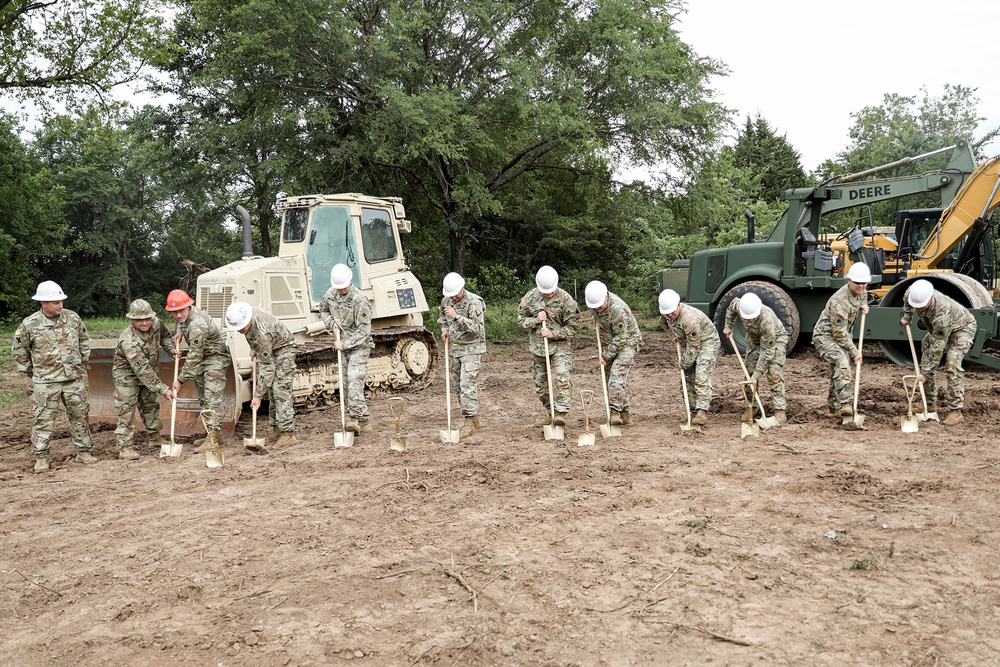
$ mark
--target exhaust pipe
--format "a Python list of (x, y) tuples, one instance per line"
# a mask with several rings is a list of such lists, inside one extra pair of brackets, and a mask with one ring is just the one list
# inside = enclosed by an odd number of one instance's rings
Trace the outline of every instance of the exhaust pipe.
[(240, 205), (237, 205), (235, 210), (241, 219), (242, 223), (243, 255), (244, 258), (249, 258), (254, 256), (252, 248), (252, 236), (250, 215), (246, 209)]
[(747, 219), (748, 235), (748, 243), (755, 243), (755, 217), (753, 213), (747, 208), (745, 210), (745, 215)]

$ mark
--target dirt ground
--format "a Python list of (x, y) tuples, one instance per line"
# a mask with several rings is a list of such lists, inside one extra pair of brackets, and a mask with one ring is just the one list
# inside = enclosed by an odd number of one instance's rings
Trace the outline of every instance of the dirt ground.
[[(424, 391), (408, 394), (403, 420), (409, 451), (389, 451), (392, 423), (384, 396), (370, 400), (374, 429), (349, 449), (333, 449), (336, 409), (297, 415), (300, 444), (281, 454), (251, 455), (227, 450), (226, 467), (209, 470), (189, 446), (181, 459), (158, 460), (147, 445), (136, 463), (114, 460), (112, 431), (95, 433), (96, 466), (74, 464), (64, 416), (60, 416), (53, 471), (37, 476), (30, 471), (28, 400), (0, 412), (0, 665), (583, 665), (1000, 665), (1000, 572), (997, 567), (1000, 456), (994, 440), (1000, 421), (998, 375), (970, 365), (967, 375), (967, 422), (954, 428), (923, 422), (917, 434), (901, 434), (898, 417), (906, 411), (900, 368), (872, 353), (864, 367), (861, 403), (868, 430), (849, 432), (824, 413), (827, 368), (810, 349), (790, 356), (786, 371), (791, 421), (756, 438), (740, 439), (739, 365), (731, 355), (720, 362), (710, 424), (702, 434), (680, 433), (683, 406), (670, 343), (661, 332), (648, 332), (630, 384), (635, 425), (620, 438), (598, 439), (595, 447), (577, 447), (584, 416), (575, 408), (564, 441), (543, 441), (524, 343), (492, 344), (481, 374), (482, 429), (461, 445), (441, 445), (437, 431), (445, 427), (443, 376)], [(577, 348), (575, 387), (601, 391), (594, 350)], [(0, 387), (23, 386), (24, 380), (6, 371)], [(250, 435), (246, 415), (237, 435)]]

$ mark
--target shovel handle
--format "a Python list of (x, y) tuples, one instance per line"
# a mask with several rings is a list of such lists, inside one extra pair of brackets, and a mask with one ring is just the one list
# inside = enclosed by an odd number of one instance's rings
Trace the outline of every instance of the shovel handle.
[(594, 395), (593, 390), (585, 389), (580, 391), (581, 402), (585, 418), (585, 432), (589, 432), (589, 413), (592, 406)]
[[(451, 401), (450, 378), (450, 350), (449, 339), (445, 339), (444, 344), (445, 368), (446, 396), (447, 427), (449, 435), (452, 431), (451, 424)], [(550, 397), (551, 395), (551, 381), (550, 383)], [(546, 348), (546, 355), (547, 353), (547, 346)]]
[[(731, 332), (728, 336), (730, 343), (739, 361), (741, 368), (743, 371), (747, 382), (752, 382), (752, 379), (747, 369), (740, 352), (733, 338)], [(755, 392), (756, 401), (761, 413), (762, 418), (766, 415), (760, 396), (759, 392)]]
[[(548, 391), (550, 406), (550, 425), (554, 420), (554, 397), (550, 358), (548, 342), (548, 338), (543, 335), (543, 341), (546, 364), (546, 370)], [(543, 332), (547, 327), (542, 326)], [(449, 430), (450, 428), (450, 418), (449, 420)]]
[(400, 432), (400, 423), (405, 401), (402, 397), (389, 397), (388, 402), (389, 411), (395, 422), (395, 433), (398, 438)]
[(337, 348), (338, 368), (338, 392), (340, 401), (341, 423), (341, 430), (342, 438), (346, 440), (346, 424), (345, 401), (345, 388), (346, 374), (343, 367), (343, 355), (339, 344), (341, 341), (339, 326), (335, 326), (335, 339), (338, 344)]
[(610, 426), (610, 409), (609, 396), (607, 386), (606, 370), (604, 364), (600, 363), (603, 359), (603, 353), (600, 335), (600, 328), (595, 317), (595, 328), (598, 353), (600, 369), (601, 369), (602, 385), (606, 411), (606, 416), (607, 422)]
[[(683, 367), (679, 368), (681, 377), (682, 389), (687, 416), (687, 426), (690, 430), (691, 422), (691, 416), (690, 403), (687, 391), (686, 377)], [(679, 341), (675, 341), (675, 347), (678, 358), (678, 365), (680, 367), (681, 353), (680, 345)]]
[(920, 368), (911, 331), (910, 323), (906, 323), (905, 328), (913, 361), (913, 364), (916, 377), (918, 381), (923, 407), (925, 416), (928, 412), (926, 397), (923, 382), (919, 382)]
[[(857, 413), (859, 390), (861, 367), (861, 360), (856, 365), (855, 381), (853, 403), (853, 414), (857, 420)], [(865, 325), (865, 313), (862, 311), (861, 316), (858, 346), (859, 354), (863, 355), (862, 353)]]
[[(170, 437), (170, 443), (174, 445), (175, 439), (176, 407), (177, 407), (177, 397), (176, 394), (171, 402), (171, 414)], [(174, 356), (174, 372), (173, 379), (176, 384), (179, 376), (179, 356)]]

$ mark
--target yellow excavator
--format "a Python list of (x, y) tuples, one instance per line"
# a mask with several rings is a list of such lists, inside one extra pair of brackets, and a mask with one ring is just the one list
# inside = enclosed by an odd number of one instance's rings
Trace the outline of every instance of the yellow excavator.
[[(401, 200), (348, 193), (330, 195), (286, 196), (276, 200), (282, 220), (278, 257), (259, 257), (252, 253), (249, 213), (239, 205), (236, 210), (243, 224), (244, 258), (200, 275), (197, 281), (196, 306), (213, 317), (226, 334), (232, 360), (221, 412), (222, 429), (232, 435), (244, 404), (251, 399), (252, 366), (245, 337), (227, 331), (222, 321), (227, 307), (235, 301), (244, 301), (271, 312), (292, 330), (299, 345), (293, 387), (296, 409), (316, 409), (336, 400), (339, 382), (334, 336), (327, 331), (319, 315), (320, 301), (331, 285), (330, 270), (340, 262), (354, 269), (354, 284), (371, 300), (374, 349), (370, 357), (367, 390), (377, 393), (424, 386), (429, 383), (437, 360), (437, 344), (432, 334), (423, 327), (422, 313), (429, 309), (421, 284), (405, 264), (399, 234), (412, 231)], [(92, 424), (115, 424), (111, 370), (115, 340), (94, 341), (89, 369)], [(175, 434), (181, 436), (203, 433), (194, 383), (185, 383), (178, 400)], [(160, 377), (169, 384), (173, 377), (174, 361), (162, 351), (159, 362)], [(169, 414), (169, 406), (163, 403), (163, 414)]]

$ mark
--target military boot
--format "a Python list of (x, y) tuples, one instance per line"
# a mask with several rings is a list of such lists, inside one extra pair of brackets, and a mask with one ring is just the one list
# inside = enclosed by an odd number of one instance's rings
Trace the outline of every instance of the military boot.
[(345, 426), (345, 430), (357, 434), (360, 432), (360, 428), (358, 420), (350, 416), (347, 421)]
[(279, 439), (281, 435), (281, 431), (277, 427), (272, 427), (265, 440), (265, 446), (272, 446), (276, 444)]
[(119, 450), (118, 458), (124, 460), (140, 460), (140, 455), (134, 448), (130, 447), (124, 447)]
[(158, 447), (162, 445), (170, 444), (169, 440), (163, 436), (160, 432), (147, 432), (148, 444), (153, 447)]
[(965, 420), (961, 409), (953, 409), (948, 415), (942, 422), (945, 425), (956, 425), (961, 423)]
[(34, 466), (34, 473), (41, 473), (49, 470), (49, 465), (47, 456), (36, 456)]
[(79, 450), (74, 460), (75, 462), (85, 464), (91, 464), (95, 463), (99, 460), (91, 454), (89, 450)]
[(552, 420), (551, 416), (545, 416), (545, 417), (535, 422), (534, 426), (539, 427), (548, 426), (552, 424)]
[(369, 420), (365, 419), (366, 420), (358, 420), (357, 425), (357, 433), (361, 434), (369, 432), (373, 429), (372, 428)]
[[(213, 430), (208, 434), (194, 450), (197, 453), (205, 453), (203, 452), (214, 450), (218, 448), (218, 431)], [(194, 444), (198, 444), (197, 439)]]
[(627, 409), (620, 411), (621, 422), (623, 426), (628, 426), (632, 425), (632, 421), (630, 413)]
[(292, 446), (298, 443), (293, 431), (288, 431), (286, 432), (281, 432), (277, 442), (276, 442), (273, 449), (284, 449)]
[(564, 412), (559, 412), (557, 411), (552, 422), (552, 426), (565, 426), (566, 422), (566, 418), (568, 413)]
[(854, 415), (853, 409), (851, 403), (846, 403), (841, 406), (840, 411), (840, 416), (845, 417), (850, 417)]
[(691, 424), (701, 426), (706, 425), (708, 420), (707, 411), (703, 409), (698, 409), (694, 416), (691, 420)]
[(204, 437), (193, 440), (193, 444), (196, 452), (202, 452), (206, 450), (201, 448), (209, 439), (208, 434)]
[(774, 418), (779, 426), (787, 422), (786, 410), (776, 410), (774, 414)]
[(469, 416), (471, 417), (466, 417), (465, 422), (459, 433), (460, 439), (466, 438), (476, 431), (480, 424), (478, 416)]
[(937, 412), (938, 408), (937, 404), (935, 403), (929, 403), (927, 406), (927, 412), (931, 413), (936, 412)]
[(620, 411), (612, 408), (610, 411), (610, 424), (613, 426), (622, 426), (623, 422)]

